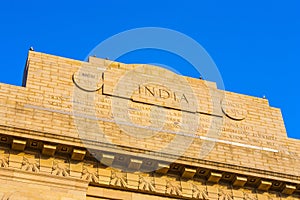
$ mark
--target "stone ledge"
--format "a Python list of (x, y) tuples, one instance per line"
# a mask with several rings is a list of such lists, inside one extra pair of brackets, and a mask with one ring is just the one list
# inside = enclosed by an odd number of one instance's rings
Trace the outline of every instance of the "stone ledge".
[[(160, 176), (167, 176), (171, 175), (183, 180), (188, 180), (192, 181), (196, 180), (200, 180), (214, 184), (225, 183), (239, 188), (248, 187), (259, 190), (266, 191), (276, 191), (286, 195), (290, 195), (299, 193), (300, 183), (296, 181), (289, 179), (282, 180), (275, 176), (274, 177), (270, 176), (265, 177), (261, 174), (253, 173), (241, 173), (244, 171), (231, 172), (225, 167), (216, 170), (211, 167), (216, 166), (217, 162), (212, 165), (205, 165), (205, 167), (198, 167), (185, 165), (177, 163), (170, 164), (156, 160), (151, 160), (156, 164), (152, 171), (156, 170), (156, 174)], [(84, 154), (84, 157), (81, 157), (82, 161), (75, 160), (74, 158), (71, 164), (68, 158), (72, 158), (73, 150), (74, 149), (79, 152), (86, 152), (83, 150), (77, 149), (77, 147), (65, 146), (58, 144), (51, 144), (50, 146), (54, 147), (59, 146), (57, 152), (59, 155), (59, 160), (55, 159), (56, 154), (52, 157), (41, 156), (39, 161), (40, 165), (30, 162), (31, 161), (24, 162), (25, 154), (31, 154), (35, 149), (35, 154), (43, 151), (44, 145), (36, 144), (43, 141), (34, 141), (34, 146), (40, 146), (41, 149), (26, 148), (23, 152), (12, 150), (6, 155), (8, 159), (3, 161), (10, 163), (14, 163), (14, 165), (3, 164), (2, 166), (11, 167), (16, 170), (21, 169), (29, 171), (31, 173), (38, 172), (57, 175), (68, 179), (69, 176), (76, 178), (85, 177), (85, 180), (96, 184), (98, 181), (99, 172), (105, 170), (101, 164), (101, 163), (94, 161), (94, 166), (99, 166), (96, 168), (89, 168), (83, 167), (85, 162), (89, 162), (94, 159), (92, 154)], [(129, 155), (120, 155), (115, 153), (103, 152), (98, 152), (97, 155), (101, 154), (100, 158), (107, 160), (106, 164), (114, 166), (113, 164), (115, 159), (121, 156), (127, 158), (123, 160), (131, 160), (135, 167), (137, 166), (137, 172), (141, 170), (142, 172), (142, 166), (149, 161), (144, 159), (133, 157)], [(110, 183), (110, 178), (114, 172), (109, 170), (108, 171), (110, 175), (106, 177), (105, 182), (99, 182), (99, 184)], [(121, 176), (127, 176), (126, 173), (122, 175), (118, 172), (115, 176), (119, 179), (114, 180), (119, 183)], [(122, 183), (122, 187), (127, 187), (126, 177)], [(118, 160), (118, 166), (128, 166), (128, 164), (123, 165)], [(12, 138), (5, 141), (9, 142), (16, 141)], [(27, 140), (28, 145), (32, 144), (32, 140)], [(33, 167), (24, 167), (24, 165), (33, 166)], [(132, 182), (138, 183), (140, 181), (138, 180)], [(64, 155), (64, 159), (62, 159), (62, 155)], [(8, 152), (9, 148), (5, 151)], [(161, 167), (158, 170), (157, 167)], [(68, 167), (70, 164), (71, 168)]]
[[(213, 161), (197, 160), (185, 157), (180, 157), (177, 161), (180, 165), (188, 167), (200, 168), (226, 172), (234, 174), (241, 174), (245, 176), (261, 177), (262, 178), (284, 182), (296, 184), (300, 184), (300, 177), (290, 175), (282, 173), (267, 171), (227, 164), (212, 162)], [(49, 144), (49, 140), (43, 141), (44, 137), (40, 137), (46, 133), (44, 133), (28, 130), (23, 130), (5, 126), (0, 125), (0, 134), (4, 137), (8, 137), (4, 144), (9, 145), (12, 143), (15, 133), (16, 132), (25, 134), (26, 138), (21, 139), (29, 143), (34, 140), (44, 144), (55, 146), (64, 146), (69, 149), (77, 149), (86, 150), (80, 139), (70, 138), (63, 136), (64, 141), (60, 139), (56, 139), (50, 140), (54, 142), (50, 143)], [(139, 159), (145, 161), (149, 160), (157, 164), (170, 163), (169, 160), (172, 161), (173, 159), (173, 155), (165, 154), (163, 159), (161, 158), (162, 154), (158, 155), (145, 152), (145, 157), (140, 158), (135, 156), (135, 151), (141, 153), (141, 150), (136, 149), (132, 148), (131, 149), (124, 147), (124, 149), (128, 151), (128, 155), (124, 155), (130, 158), (135, 159)], [(94, 149), (91, 147), (98, 148), (93, 150), (93, 154), (111, 154), (110, 152), (116, 147), (106, 144), (95, 144), (92, 140), (90, 144), (87, 140), (85, 143), (89, 149)], [(114, 154), (117, 155), (123, 155), (117, 148)], [(52, 137), (47, 132), (47, 136), (51, 139)], [(40, 136), (34, 137), (38, 134)], [(20, 140), (20, 137), (16, 138)], [(42, 151), (41, 149), (38, 151)]]

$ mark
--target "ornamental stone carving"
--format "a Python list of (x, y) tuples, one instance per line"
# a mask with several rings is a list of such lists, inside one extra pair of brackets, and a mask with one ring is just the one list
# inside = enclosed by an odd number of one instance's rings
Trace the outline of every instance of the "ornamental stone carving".
[(110, 185), (121, 187), (122, 187), (126, 188), (127, 186), (126, 178), (126, 174), (121, 172), (113, 171), (112, 170), (111, 182), (110, 180)]
[(167, 187), (166, 192), (167, 194), (181, 196), (182, 194), (182, 189), (180, 184), (181, 183), (173, 180), (168, 180), (167, 183)]
[(231, 193), (226, 192), (223, 190), (219, 189), (219, 196), (218, 200), (233, 200), (233, 197)]
[(51, 174), (59, 176), (63, 176), (66, 177), (70, 175), (69, 171), (70, 171), (68, 166), (67, 165), (64, 161), (54, 160)]
[(88, 166), (83, 166), (82, 176), (81, 179), (84, 180), (91, 182), (97, 183), (99, 180), (98, 176), (96, 171), (92, 171), (92, 169), (87, 167)]
[(27, 159), (29, 158), (23, 157), (23, 160), (21, 169), (25, 171), (34, 172), (39, 172), (39, 166), (38, 162)]
[(0, 155), (0, 167), (7, 168), (8, 166), (8, 156), (4, 155)]
[(193, 188), (192, 186), (193, 198), (198, 199), (208, 200), (209, 199), (207, 190), (205, 188), (201, 188), (198, 186), (194, 184), (192, 184)]
[(146, 191), (155, 192), (155, 186), (154, 182), (153, 177), (140, 176), (139, 181), (139, 189), (142, 190)]

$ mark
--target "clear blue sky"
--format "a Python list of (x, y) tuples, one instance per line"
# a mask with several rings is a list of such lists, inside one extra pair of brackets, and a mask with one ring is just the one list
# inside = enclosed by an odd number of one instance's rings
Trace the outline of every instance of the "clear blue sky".
[[(1, 64), (0, 82), (21, 85), (23, 69), (27, 55), (28, 48), (32, 46), (38, 51), (83, 60), (86, 56), (98, 43), (115, 34), (129, 29), (141, 27), (161, 27), (173, 29), (181, 32), (193, 38), (204, 47), (216, 63), (223, 78), (226, 90), (261, 97), (266, 94), (271, 106), (281, 107), (289, 137), (300, 138), (299, 118), (300, 110), (299, 78), (300, 56), (300, 1), (296, 0), (292, 1), (267, 0), (263, 1), (204, 1), (165, 1), (161, 0), (141, 1), (118, 1), (114, 0), (104, 1), (99, 0), (91, 1), (20, 1), (13, 0), (0, 2), (0, 24)], [(136, 52), (120, 60), (126, 62), (162, 62), (161, 58), (172, 59), (168, 54), (160, 56), (159, 52), (149, 51), (148, 54)], [(187, 71), (181, 62), (173, 68), (181, 68)]]

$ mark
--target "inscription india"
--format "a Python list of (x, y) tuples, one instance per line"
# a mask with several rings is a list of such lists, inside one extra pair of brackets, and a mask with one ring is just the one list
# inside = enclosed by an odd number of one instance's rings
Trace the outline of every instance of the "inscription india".
[[(86, 88), (82, 91), (82, 86), (87, 86), (81, 80), (81, 75), (87, 83), (91, 79), (92, 82), (99, 78), (98, 84), (105, 84), (99, 75), (93, 76), (86, 73), (77, 74), (76, 79), (77, 83), (83, 84), (79, 87), (74, 82), (74, 86), (81, 90), (83, 95), (75, 99), (75, 98), (58, 95), (44, 95), (40, 97), (34, 96), (28, 96), (26, 100), (43, 107), (48, 105), (53, 110), (57, 109), (58, 113), (62, 109), (66, 111), (70, 110), (74, 110), (74, 106), (82, 108), (79, 112), (87, 116), (92, 113), (96, 115), (97, 119), (101, 121), (102, 119), (110, 121), (114, 119), (115, 115), (120, 115), (119, 118), (128, 117), (131, 121), (131, 123), (140, 126), (151, 127), (154, 123), (158, 123), (162, 130), (181, 131), (193, 125), (194, 121), (185, 120), (184, 123), (182, 118), (189, 115), (182, 115), (184, 111), (177, 109), (172, 109), (171, 107), (165, 108), (160, 105), (151, 104), (133, 101), (129, 98), (125, 101), (128, 106), (120, 105), (116, 108), (119, 112), (112, 114), (112, 110), (113, 103), (112, 99), (117, 97), (104, 94), (96, 88)], [(274, 135), (266, 132), (260, 133), (256, 130), (257, 126), (246, 121), (247, 113), (242, 103), (227, 100), (227, 101), (220, 101), (219, 105), (224, 113), (224, 120), (214, 120), (214, 118), (221, 117), (203, 113), (189, 113), (192, 115), (198, 115), (198, 128), (190, 135), (196, 137), (201, 136), (205, 136), (209, 130), (214, 130), (218, 132), (219, 139), (256, 145), (258, 144), (272, 146), (278, 142), (278, 138)], [(148, 84), (146, 85), (136, 85), (136, 92), (140, 97), (145, 98), (159, 99), (159, 100), (167, 103), (172, 102), (179, 104), (190, 104), (189, 95), (179, 91), (175, 92), (168, 88), (157, 84)], [(86, 98), (90, 95), (95, 97), (92, 102)], [(96, 91), (88, 91), (85, 89), (96, 89)], [(73, 113), (70, 111), (70, 115)]]
[[(275, 146), (280, 142), (277, 136), (269, 131), (257, 131), (257, 129), (263, 129), (264, 125), (259, 125), (251, 123), (252, 114), (247, 112), (247, 108), (242, 101), (238, 101), (234, 98), (214, 98), (214, 95), (209, 96), (206, 91), (202, 92), (202, 87), (197, 92), (197, 98), (203, 109), (194, 111), (180, 109), (182, 105), (192, 105), (194, 100), (191, 95), (190, 91), (180, 88), (176, 84), (169, 88), (163, 83), (139, 84), (133, 83), (133, 90), (126, 93), (127, 97), (123, 96), (114, 95), (114, 90), (115, 82), (107, 76), (106, 83), (101, 73), (94, 75), (92, 71), (84, 72), (74, 73), (72, 86), (74, 90), (79, 91), (75, 97), (64, 93), (60, 94), (55, 94), (50, 92), (39, 95), (34, 94), (24, 97), (26, 102), (36, 106), (27, 108), (42, 109), (48, 114), (44, 116), (54, 117), (50, 113), (55, 112), (79, 119), (88, 121), (94, 124), (91, 128), (88, 124), (82, 125), (81, 130), (91, 130), (86, 132), (87, 137), (99, 137), (97, 129), (104, 127), (102, 132), (109, 136), (109, 131), (113, 128), (121, 134), (125, 135), (125, 130), (120, 126), (116, 126), (117, 122), (116, 118), (121, 119), (128, 119), (128, 123), (123, 123), (124, 127), (130, 130), (138, 130), (137, 134), (146, 135), (147, 130), (152, 130), (156, 133), (155, 136), (164, 141), (163, 137), (168, 138), (168, 142), (174, 137), (183, 133), (191, 139), (209, 140), (216, 139), (215, 141), (235, 145), (243, 144), (271, 148)], [(218, 106), (219, 115), (215, 115), (208, 106), (213, 105)], [(122, 103), (116, 105), (113, 99), (123, 99)], [(112, 93), (108, 90), (104, 93), (104, 87), (111, 88)], [(210, 131), (214, 131), (218, 134), (211, 136)], [(23, 107), (22, 102), (18, 107)], [(132, 98), (135, 94), (136, 99)]]
[[(118, 98), (104, 95), (100, 95), (96, 98), (97, 100), (93, 106), (89, 105), (85, 105), (85, 110), (96, 113), (99, 118), (108, 118), (113, 119), (114, 116), (120, 118), (129, 118), (133, 124), (148, 126), (154, 125), (153, 123), (158, 121), (161, 126), (163, 123), (163, 128), (167, 130), (181, 130), (185, 128), (184, 126), (194, 125), (192, 124), (196, 122), (188, 121), (183, 124), (182, 121), (182, 111), (175, 109), (169, 109), (161, 110), (161, 112), (153, 112), (155, 106), (159, 106), (161, 105), (149, 104), (145, 104), (141, 101), (133, 102), (129, 98), (127, 102), (128, 106), (120, 106), (116, 109), (117, 113), (112, 113), (112, 98)], [(272, 141), (277, 141), (276, 137), (272, 135), (259, 134), (255, 132), (253, 126), (242, 122), (246, 117), (247, 113), (242, 103), (226, 100), (218, 103), (227, 119), (220, 124), (220, 120), (212, 120), (213, 116), (207, 115), (204, 113), (194, 113), (195, 115), (199, 115), (199, 127), (197, 131), (196, 129), (194, 135), (204, 135), (211, 129), (213, 129), (219, 133), (220, 138), (229, 139), (235, 141), (240, 141), (254, 143), (260, 143), (262, 138), (269, 140), (268, 145), (272, 145)], [(155, 102), (155, 100), (166, 102), (174, 102), (180, 104), (189, 104), (188, 96), (184, 92), (173, 91), (167, 87), (156, 84), (145, 84), (147, 85), (138, 84), (136, 90), (139, 96), (143, 101), (143, 98), (153, 100), (149, 102)], [(96, 76), (83, 76), (84, 81), (90, 78), (94, 81)], [(84, 100), (76, 99), (73, 103), (82, 105)], [(76, 78), (79, 79), (80, 75)], [(88, 107), (92, 107), (89, 110)]]
[(162, 86), (154, 85), (139, 85), (139, 89), (138, 90), (140, 95), (144, 95), (149, 97), (153, 97), (163, 99), (170, 99), (174, 101), (179, 103), (183, 102), (185, 103), (189, 103), (189, 102), (185, 94), (183, 93), (178, 94), (178, 93), (172, 91)]

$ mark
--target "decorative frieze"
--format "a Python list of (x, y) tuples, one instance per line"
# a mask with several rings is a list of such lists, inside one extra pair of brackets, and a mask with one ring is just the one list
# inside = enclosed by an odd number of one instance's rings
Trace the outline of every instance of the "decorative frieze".
[(9, 157), (8, 151), (6, 150), (0, 150), (0, 167), (7, 168), (9, 165), (8, 161)]
[(127, 186), (126, 173), (115, 171), (113, 169), (110, 182), (110, 185), (120, 187), (126, 188)]
[[(101, 162), (93, 161), (77, 161), (71, 158), (70, 162), (67, 157), (53, 157), (45, 156), (46, 149), (56, 149), (54, 145), (43, 145), (44, 154), (41, 149), (41, 153), (38, 157), (36, 152), (23, 152), (11, 150), (0, 150), (0, 167), (7, 167), (28, 172), (45, 173), (63, 177), (69, 177), (79, 179), (93, 183), (94, 185), (105, 186), (134, 190), (141, 192), (170, 196), (175, 196), (182, 199), (196, 199), (207, 200), (211, 199), (226, 200), (264, 200), (263, 197), (267, 195), (269, 190), (274, 191), (274, 188), (283, 195), (281, 199), (290, 196), (297, 192), (297, 185), (275, 181), (274, 182), (257, 177), (248, 177), (236, 174), (224, 173), (220, 171), (205, 169), (196, 169), (185, 166), (177, 166), (176, 169), (170, 168), (170, 165), (159, 163), (158, 168), (155, 172), (142, 172), (138, 171), (142, 166), (144, 161), (137, 159), (126, 158), (130, 163), (133, 172), (125, 172), (111, 168), (106, 168)], [(101, 157), (103, 162), (110, 163), (114, 162), (115, 156), (104, 152)], [(269, 200), (273, 199), (277, 200), (281, 196), (279, 192), (277, 195), (270, 195)], [(254, 190), (243, 189), (244, 192), (236, 192), (245, 187), (250, 187)], [(225, 183), (229, 187), (227, 188), (218, 185)], [(174, 174), (177, 168), (178, 174)], [(73, 151), (70, 155), (70, 158), (75, 151)]]
[(68, 164), (63, 160), (54, 160), (52, 168), (52, 170), (51, 174), (59, 176), (62, 176), (66, 177), (70, 175), (69, 173), (70, 171)]
[(166, 189), (165, 193), (170, 195), (181, 196), (182, 196), (182, 191), (181, 182), (176, 180), (177, 179), (167, 179)]
[(195, 182), (196, 183), (192, 183), (192, 197), (196, 199), (199, 199), (208, 200), (209, 198), (207, 189), (205, 185), (202, 185), (198, 184)]
[(39, 167), (39, 163), (34, 159), (31, 159), (31, 161), (28, 157), (27, 159), (24, 155), (21, 169), (25, 171), (34, 172), (38, 172), (40, 171)]
[(233, 196), (231, 191), (227, 191), (220, 189), (219, 188), (218, 196), (219, 194), (219, 198), (217, 199), (222, 200), (233, 200)]
[(155, 184), (154, 179), (154, 177), (150, 176), (146, 176), (140, 175), (139, 178), (139, 190), (151, 192), (156, 192)]
[(84, 180), (95, 183), (98, 183), (99, 181), (98, 174), (96, 170), (96, 169), (86, 166), (83, 166), (82, 174), (81, 179)]

